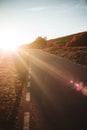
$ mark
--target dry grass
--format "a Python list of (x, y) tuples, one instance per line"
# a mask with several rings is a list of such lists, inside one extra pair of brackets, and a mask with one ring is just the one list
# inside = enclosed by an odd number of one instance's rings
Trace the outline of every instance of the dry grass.
[(54, 48), (56, 47), (52, 47), (44, 49), (44, 51), (57, 55), (61, 56), (62, 57), (66, 58), (78, 64), (79, 64), (87, 66), (87, 47), (60, 47)]
[(47, 39), (39, 37), (33, 42), (30, 44), (24, 45), (23, 48), (27, 49), (31, 48), (30, 49), (34, 48), (35, 49), (41, 49), (49, 53), (50, 53), (64, 57), (69, 59), (70, 60), (79, 64), (87, 66), (87, 32), (81, 32), (79, 33), (70, 35), (54, 39), (47, 40)]
[(18, 112), (20, 104), (22, 91), (23, 90), (23, 86), (24, 82), (23, 79), (20, 78), (20, 73), (17, 68), (17, 64), (15, 64), (16, 58), (14, 58), (14, 55), (2, 53), (0, 53), (0, 130), (17, 130), (16, 125), (18, 117)]

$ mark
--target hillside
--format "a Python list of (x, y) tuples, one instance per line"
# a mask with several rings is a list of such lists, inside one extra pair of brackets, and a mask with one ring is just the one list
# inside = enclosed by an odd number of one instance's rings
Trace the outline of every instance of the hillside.
[(71, 40), (66, 43), (66, 46), (87, 46), (87, 32), (83, 32), (85, 33), (79, 33), (78, 35), (74, 35)]
[(22, 47), (28, 48), (26, 47), (33, 48), (37, 48), (41, 49), (45, 48), (54, 47), (52, 48), (59, 47), (70, 47), (83, 46), (87, 46), (87, 32), (81, 32), (79, 33), (70, 35), (62, 37), (61, 37), (54, 39), (47, 40), (46, 38), (43, 38), (39, 36), (40, 37), (36, 37), (38, 38), (30, 44), (27, 44)]
[(73, 47), (76, 46), (87, 46), (87, 32), (83, 32), (79, 33), (67, 36), (54, 39), (48, 40), (47, 42), (49, 43), (46, 45), (51, 46), (57, 46), (55, 47), (68, 46), (66, 47), (70, 46), (68, 47), (73, 46)]
[(87, 32), (83, 32), (79, 33), (63, 37), (55, 39), (50, 40), (48, 41), (48, 45), (44, 50), (50, 53), (61, 56), (62, 57), (64, 57), (78, 64), (84, 65), (87, 66)]
[(24, 45), (23, 48), (30, 49), (34, 48), (37, 49), (41, 49), (45, 51), (53, 54), (58, 55), (62, 57), (68, 58), (68, 59), (73, 61), (74, 62), (84, 65), (86, 65), (87, 67), (87, 32), (80, 32), (80, 33), (69, 35), (67, 36), (54, 39), (47, 40), (46, 38), (38, 37), (35, 41), (30, 44)]

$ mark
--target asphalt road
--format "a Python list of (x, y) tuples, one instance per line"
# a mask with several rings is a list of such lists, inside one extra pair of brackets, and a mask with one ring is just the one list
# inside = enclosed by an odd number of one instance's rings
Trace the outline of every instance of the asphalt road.
[[(40, 121), (39, 123), (43, 123), (42, 124), (42, 126), (44, 126), (43, 130), (80, 130), (87, 130), (87, 95), (86, 97), (87, 91), (86, 87), (87, 85), (87, 67), (77, 65), (66, 59), (64, 59), (60, 57), (49, 54), (39, 50), (30, 50), (29, 53), (30, 58), (31, 74), (31, 98), (34, 98), (39, 107), (40, 112), (41, 116), (40, 115), (36, 113), (36, 120)], [(36, 129), (35, 127), (35, 130), (42, 130), (42, 128), (41, 129), (39, 124)], [(35, 123), (32, 125), (36, 125)], [(34, 130), (33, 128), (30, 129)], [(33, 111), (32, 109), (31, 112)]]

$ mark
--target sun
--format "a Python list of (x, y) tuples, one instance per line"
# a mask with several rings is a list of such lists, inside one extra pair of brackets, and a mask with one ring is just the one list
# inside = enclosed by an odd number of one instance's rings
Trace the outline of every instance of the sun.
[(19, 39), (18, 30), (14, 28), (9, 28), (11, 27), (7, 28), (4, 28), (0, 33), (0, 48), (5, 51), (10, 52), (16, 51), (18, 49), (19, 43)]
[(10, 44), (8, 45), (1, 46), (1, 49), (4, 51), (9, 52), (13, 52), (17, 51), (18, 47), (19, 46), (10, 46)]

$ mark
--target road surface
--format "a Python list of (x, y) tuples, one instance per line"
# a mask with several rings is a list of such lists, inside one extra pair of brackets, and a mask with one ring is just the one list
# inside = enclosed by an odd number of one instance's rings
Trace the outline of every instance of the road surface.
[(39, 50), (30, 50), (29, 53), (30, 58), (31, 76), (31, 100), (32, 104), (31, 109), (31, 130), (78, 130), (76, 129), (86, 130), (87, 128), (87, 87), (86, 89), (87, 83), (87, 67), (77, 65), (66, 59), (56, 56), (49, 54)]

